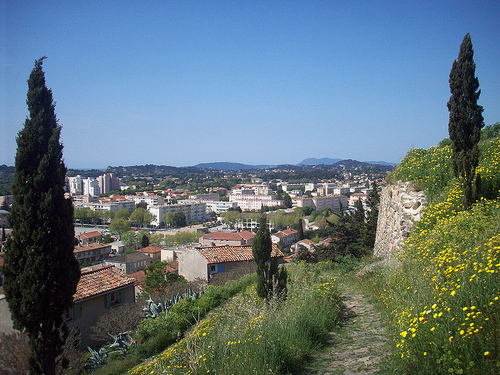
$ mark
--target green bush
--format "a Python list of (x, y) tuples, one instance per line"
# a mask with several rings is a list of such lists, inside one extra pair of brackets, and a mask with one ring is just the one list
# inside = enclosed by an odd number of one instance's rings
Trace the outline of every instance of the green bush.
[(340, 303), (334, 280), (331, 276), (332, 268), (330, 264), (316, 264), (312, 265), (302, 263), (287, 267), (289, 272), (288, 295), (286, 300), (274, 299), (268, 303), (257, 297), (254, 285), (250, 286), (233, 298), (224, 307), (211, 313), (204, 319), (182, 340), (148, 363), (131, 370), (128, 374), (135, 375), (170, 373), (195, 373), (242, 374), (269, 373), (282, 374), (299, 371), (303, 365), (306, 358), (324, 342), (328, 332), (337, 324), (340, 310)]

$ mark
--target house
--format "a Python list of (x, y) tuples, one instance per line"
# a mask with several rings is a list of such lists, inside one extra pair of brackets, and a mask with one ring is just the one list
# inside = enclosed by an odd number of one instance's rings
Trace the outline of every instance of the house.
[(65, 313), (65, 320), (68, 327), (79, 330), (81, 334), (80, 348), (83, 349), (89, 346), (96, 344), (90, 337), (91, 331), (91, 327), (97, 323), (102, 315), (109, 312), (113, 308), (126, 303), (135, 303), (134, 283), (135, 279), (129, 277), (116, 267), (99, 265), (92, 267), (81, 269), (81, 275), (76, 292), (73, 297), (74, 306)]
[(155, 262), (152, 258), (145, 254), (141, 252), (133, 252), (135, 253), (126, 254), (110, 258), (105, 261), (105, 264), (114, 266), (121, 270), (127, 274), (131, 274), (144, 269), (150, 264)]
[(101, 262), (107, 258), (111, 252), (111, 244), (101, 244), (96, 242), (92, 242), (84, 245), (79, 245), (74, 247), (74, 254), (76, 258), (80, 264), (93, 264)]
[(297, 230), (291, 229), (285, 229), (287, 230), (280, 231), (270, 236), (273, 243), (277, 244), (281, 243), (283, 247), (290, 247), (297, 239)]
[(101, 232), (97, 231), (93, 231), (93, 232), (84, 233), (77, 235), (77, 239), (81, 245), (92, 243), (99, 243), (103, 242), (103, 235)]
[(161, 260), (161, 249), (160, 247), (149, 245), (151, 246), (148, 246), (138, 250), (138, 251), (143, 253), (145, 254), (154, 260), (157, 261)]
[[(227, 272), (242, 266), (248, 266), (255, 267), (251, 245), (235, 246), (219, 246), (203, 247), (187, 250), (179, 255), (178, 261), (179, 263), (179, 274), (183, 276), (189, 281), (193, 281), (197, 279), (209, 280), (212, 275), (223, 272)], [(272, 244), (271, 258), (277, 258), (279, 263), (283, 263), (284, 254), (278, 248), (275, 244)]]
[(209, 233), (205, 235), (200, 238), (200, 244), (207, 246), (233, 246), (250, 245), (252, 242), (255, 235), (251, 232), (247, 231), (235, 232), (225, 232), (219, 231), (217, 232)]
[(296, 252), (298, 247), (300, 246), (308, 250), (309, 251), (314, 252), (315, 250), (315, 245), (311, 240), (307, 239), (303, 239), (303, 240), (296, 242), (294, 248), (295, 246), (295, 252)]

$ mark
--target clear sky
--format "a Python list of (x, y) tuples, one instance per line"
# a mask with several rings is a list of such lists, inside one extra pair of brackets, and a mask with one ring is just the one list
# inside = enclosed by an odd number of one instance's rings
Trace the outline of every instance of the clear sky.
[(450, 68), (465, 34), (469, 31), (472, 38), (486, 126), (500, 121), (500, 1), (426, 1), (256, 1), (60, 1), (0, 0), (0, 164), (14, 165), (16, 137), (28, 113), (26, 104), (27, 80), (37, 58), (47, 55), (43, 66), (48, 87), (52, 89), (62, 133), (65, 160), (68, 168), (104, 168), (108, 166), (151, 164), (186, 166), (204, 162), (224, 161), (251, 164), (295, 164), (309, 157), (399, 162), (411, 147), (431, 147), (447, 136)]

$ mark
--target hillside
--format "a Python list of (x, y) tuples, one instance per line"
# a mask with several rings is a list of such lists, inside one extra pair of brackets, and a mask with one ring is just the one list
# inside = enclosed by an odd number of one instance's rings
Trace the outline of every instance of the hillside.
[(458, 182), (452, 175), (450, 155), (451, 147), (447, 141), (429, 149), (412, 149), (389, 178), (389, 182), (411, 181), (415, 189), (426, 191), (430, 203), (396, 256), (397, 263), (389, 267), (381, 267), (365, 281), (378, 294), (387, 314), (393, 319), (394, 359), (394, 371), (405, 374), (423, 373), (428, 374), (498, 374), (500, 366), (500, 186), (500, 137), (482, 140), (480, 147), (481, 153), (477, 172), (480, 176), (475, 185), (476, 202), (469, 211), (463, 209), (463, 194)]

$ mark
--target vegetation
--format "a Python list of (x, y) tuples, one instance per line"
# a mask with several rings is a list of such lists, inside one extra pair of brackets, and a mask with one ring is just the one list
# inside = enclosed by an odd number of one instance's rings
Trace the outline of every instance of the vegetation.
[(147, 266), (144, 270), (146, 278), (145, 281), (144, 291), (156, 301), (160, 296), (163, 300), (166, 298), (166, 294), (171, 284), (178, 282), (187, 283), (184, 277), (176, 273), (169, 272), (167, 268), (170, 265), (165, 261), (158, 261), (160, 262), (153, 263)]
[[(239, 374), (272, 373), (277, 374), (296, 373), (302, 369), (308, 356), (320, 347), (321, 343), (325, 341), (328, 333), (338, 322), (340, 310), (340, 303), (330, 265), (325, 263), (312, 265), (303, 263), (290, 267), (288, 297), (286, 301), (272, 299), (269, 303), (257, 297), (255, 284), (249, 284), (237, 295), (225, 304), (223, 309), (216, 309), (200, 322), (180, 341), (149, 361), (129, 371), (130, 375), (162, 374), (167, 373), (175, 374), (198, 373)], [(248, 277), (237, 282), (249, 281)]]
[(267, 224), (267, 219), (265, 215), (262, 215), (260, 221), (258, 230), (252, 242), (252, 252), (254, 260), (256, 264), (257, 284), (257, 294), (260, 298), (269, 300), (277, 296), (282, 299), (286, 299), (287, 287), (287, 273), (284, 267), (279, 268), (276, 257), (271, 259), (272, 245), (271, 236)]
[(460, 179), (464, 195), (464, 206), (469, 209), (473, 202), (473, 194), (472, 185), (475, 175), (475, 170), (478, 164), (479, 156), (478, 143), (480, 139), (481, 130), (484, 126), (482, 113), (484, 108), (476, 103), (480, 95), (479, 82), (475, 74), (475, 64), (473, 58), (473, 52), (470, 34), (466, 34), (461, 44), (458, 59), (453, 62), (449, 80), (451, 96), (447, 106), (450, 112), (449, 123), (449, 133), (452, 144), (452, 157), (454, 176)]
[(9, 220), (12, 230), (12, 235), (8, 240), (6, 246), (4, 272), (5, 278), (4, 289), (15, 328), (28, 335), (29, 343), (29, 372), (35, 374), (56, 374), (56, 363), (61, 362), (63, 368), (68, 367), (68, 359), (58, 358), (63, 353), (63, 346), (68, 335), (68, 329), (63, 320), (63, 313), (73, 305), (73, 298), (80, 276), (79, 265), (73, 254), (74, 236), (72, 201), (64, 198), (66, 168), (62, 160), (62, 145), (59, 140), (61, 129), (57, 122), (51, 90), (47, 89), (42, 64), (43, 58), (36, 61), (28, 81), (29, 88), (27, 101), (29, 114), (23, 129), (19, 132), (13, 186), (13, 202)]
[(405, 243), (399, 258), (400, 267), (382, 269), (368, 282), (379, 294), (388, 314), (394, 322), (395, 352), (394, 362), (395, 372), (406, 374), (422, 373), (431, 374), (497, 374), (500, 370), (500, 332), (498, 328), (500, 312), (500, 138), (484, 137), (485, 141), (480, 143), (480, 156), (477, 171), (481, 176), (482, 184), (477, 190), (476, 201), (468, 211), (463, 206), (464, 194), (460, 181), (454, 178), (450, 159), (451, 147), (444, 142), (440, 146), (425, 150), (415, 149), (410, 151), (391, 178), (411, 181), (433, 195), (432, 202)]

